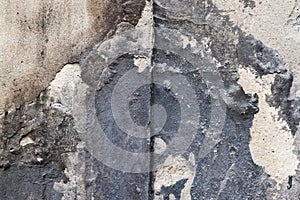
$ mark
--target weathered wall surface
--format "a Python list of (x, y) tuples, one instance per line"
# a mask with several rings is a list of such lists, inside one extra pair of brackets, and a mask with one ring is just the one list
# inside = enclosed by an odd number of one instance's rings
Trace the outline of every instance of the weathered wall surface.
[(300, 14), (298, 1), (274, 1), (172, 0), (134, 1), (127, 0), (113, 1), (1, 1), (0, 76), (0, 184), (0, 199), (128, 199), (184, 199), (287, 199), (296, 200), (300, 198), (300, 133), (299, 129), (300, 115), (300, 70), (296, 67), (300, 66)]
[[(4, 0), (0, 2), (1, 11), (0, 22), (0, 31), (1, 35), (0, 40), (1, 53), (0, 58), (0, 89), (1, 93), (0, 104), (0, 113), (11, 108), (19, 107), (24, 102), (29, 102), (34, 100), (39, 94), (43, 90), (47, 87), (58, 71), (67, 63), (79, 62), (79, 56), (93, 47), (95, 43), (100, 41), (114, 31), (118, 23), (125, 20), (135, 25), (138, 14), (137, 10), (141, 9), (144, 3), (139, 1), (126, 2), (126, 1), (87, 0), (79, 1), (75, 0), (55, 1), (50, 1), (46, 0), (38, 1), (33, 0), (27, 1), (20, 0), (16, 1), (6, 1)], [(132, 3), (136, 8), (130, 7)]]
[[(231, 21), (247, 33), (252, 35), (259, 40), (263, 41), (268, 46), (274, 48), (282, 55), (284, 60), (286, 63), (286, 67), (292, 71), (295, 79), (292, 93), (300, 92), (297, 83), (300, 83), (299, 72), (300, 60), (298, 55), (298, 51), (300, 43), (300, 19), (299, 15), (300, 9), (300, 4), (298, 0), (283, 1), (277, 0), (270, 1), (270, 0), (263, 1), (243, 0), (236, 1), (218, 0), (214, 0), (215, 5), (227, 15), (229, 16)], [(295, 49), (295, 51), (290, 49)]]

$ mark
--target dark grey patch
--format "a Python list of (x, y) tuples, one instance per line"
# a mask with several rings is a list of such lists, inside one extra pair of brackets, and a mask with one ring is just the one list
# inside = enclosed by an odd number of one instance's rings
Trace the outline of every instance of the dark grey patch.
[(146, 2), (145, 0), (141, 1), (142, 0), (129, 0), (131, 1), (125, 0), (121, 0), (121, 5), (124, 17), (123, 15), (123, 17), (122, 21), (124, 21), (133, 24), (131, 25), (136, 25), (141, 16), (142, 11), (145, 6)]
[[(120, 78), (129, 70), (135, 67), (133, 63), (133, 58), (130, 56), (124, 56), (118, 59), (114, 64), (115, 66), (111, 68), (116, 72), (114, 76), (109, 83), (105, 84), (96, 94), (95, 103), (95, 107), (97, 114), (98, 119), (104, 132), (109, 139), (115, 144), (119, 147), (128, 151), (135, 152), (147, 152), (150, 148), (150, 141), (147, 140), (129, 136), (118, 127), (115, 122), (114, 117), (111, 110), (111, 98), (114, 86), (118, 83), (119, 78)], [(151, 91), (147, 88), (141, 93), (149, 102), (145, 104), (149, 108), (150, 101), (151, 95)], [(149, 121), (148, 114), (140, 111), (139, 112), (137, 117), (142, 118), (143, 121)], [(141, 106), (138, 102), (137, 106)]]
[(166, 200), (170, 200), (169, 195), (172, 194), (174, 195), (176, 200), (181, 200), (181, 192), (183, 189), (188, 179), (183, 179), (179, 181), (177, 181), (174, 185), (168, 186), (162, 186), (161, 191), (161, 192), (157, 194), (159, 195), (163, 195), (163, 199)]
[(126, 173), (119, 171), (113, 169), (106, 166), (102, 163), (96, 159), (85, 149), (85, 157), (80, 161), (86, 163), (85, 177), (89, 180), (86, 185), (87, 199), (91, 199), (112, 200), (143, 200), (148, 199), (148, 190), (149, 182), (150, 178), (148, 173), (135, 174), (131, 173)]
[[(197, 158), (196, 162), (197, 170), (191, 192), (192, 199), (266, 199), (266, 191), (268, 187), (268, 178), (261, 167), (257, 166), (252, 160), (248, 144), (250, 139), (249, 127), (251, 127), (252, 118), (243, 120), (237, 116), (233, 117), (228, 115), (222, 134), (222, 140), (215, 148), (215, 152), (211, 152), (207, 157), (201, 160)], [(195, 151), (197, 149), (191, 149), (191, 151)]]
[[(75, 150), (75, 147), (79, 139), (74, 126), (73, 117), (56, 108), (47, 107), (45, 102), (47, 98), (43, 92), (37, 100), (37, 102), (30, 105), (24, 105), (15, 111), (5, 115), (1, 122), (2, 130), (1, 140), (3, 141), (3, 153), (8, 161), (15, 164), (19, 162), (30, 165), (41, 165), (36, 159), (36, 156), (42, 157), (45, 163), (53, 159), (55, 160), (59, 158), (60, 154), (66, 152)], [(27, 136), (31, 137), (35, 142), (35, 144), (31, 144), (23, 147), (19, 144), (22, 138)]]
[(279, 107), (289, 96), (293, 81), (293, 77), (292, 73), (288, 72), (287, 73), (281, 74), (277, 74), (276, 73), (274, 82), (271, 87), (272, 97), (268, 98), (268, 99), (272, 106), (277, 107)]
[(239, 0), (239, 2), (244, 4), (244, 8), (250, 7), (252, 10), (255, 6), (256, 8), (255, 1), (256, 0)]
[[(196, 163), (197, 169), (191, 193), (193, 199), (225, 199), (230, 197), (233, 199), (253, 198), (254, 199), (264, 199), (268, 183), (267, 177), (262, 168), (254, 164), (252, 160), (249, 148), (250, 134), (249, 130), (253, 116), (258, 111), (257, 104), (258, 100), (256, 95), (246, 95), (243, 91), (232, 78), (230, 73), (224, 68), (220, 68), (220, 72), (224, 81), (224, 85), (231, 97), (231, 100), (227, 106), (227, 111), (228, 115), (221, 138), (221, 142), (215, 147), (218, 153), (212, 152), (203, 159), (200, 159), (196, 156)], [(210, 101), (210, 96), (207, 96), (205, 92), (207, 89), (205, 85), (202, 81), (199, 74), (194, 80), (193, 84), (201, 105), (199, 117), (199, 123), (203, 125), (199, 130), (194, 141), (185, 155), (187, 159), (190, 152), (197, 156), (209, 125)], [(189, 63), (184, 62), (174, 54), (161, 51), (154, 51), (154, 62), (161, 62), (171, 66), (175, 66), (187, 72), (193, 68)], [(239, 190), (232, 195), (231, 191)], [(242, 182), (244, 186), (239, 189)], [(221, 187), (222, 180), (225, 184)], [(230, 170), (230, 166), (236, 167)], [(153, 180), (155, 182), (155, 172)]]
[[(61, 154), (66, 152), (75, 151), (77, 143), (79, 139), (75, 130), (72, 117), (57, 109), (45, 106), (48, 98), (43, 92), (34, 104), (28, 105), (23, 105), (14, 112), (6, 113), (0, 123), (1, 129), (0, 134), (1, 148), (3, 151), (0, 156), (1, 160), (0, 163), (1, 177), (6, 177), (1, 180), (1, 197), (9, 196), (9, 199), (60, 199), (58, 194), (53, 191), (52, 187), (55, 181), (59, 181), (63, 176), (64, 165)], [(35, 143), (22, 146), (19, 144), (23, 137), (31, 137)], [(43, 158), (38, 162), (37, 157)], [(25, 188), (20, 187), (19, 184)]]
[(32, 167), (25, 166), (19, 166), (15, 165), (5, 170), (0, 170), (0, 199), (3, 200), (25, 200), (23, 199), (38, 200), (44, 199), (51, 200), (60, 200), (63, 196), (54, 190), (53, 187), (54, 182), (59, 181), (63, 178), (63, 168), (60, 164), (53, 162), (49, 163), (44, 165), (38, 166), (30, 166)]
[(292, 134), (295, 135), (297, 131), (297, 126), (299, 125), (300, 119), (300, 99), (298, 98), (291, 98), (290, 95), (290, 90), (292, 86), (293, 81), (293, 77), (292, 73), (288, 72), (287, 72), (283, 74), (277, 74), (275, 75), (275, 79), (271, 87), (271, 89), (272, 95), (267, 97), (267, 101), (268, 101), (270, 105), (280, 109), (279, 114), (288, 124), (290, 129), (291, 129)]
[(286, 65), (285, 64), (282, 57), (277, 51), (270, 48), (266, 46), (260, 41), (256, 40), (253, 36), (247, 36), (241, 35), (239, 39), (239, 42), (237, 48), (238, 57), (242, 62), (245, 66), (252, 66), (257, 72), (260, 76), (268, 74), (279, 73), (283, 73), (287, 71), (287, 70), (284, 65)]
[(287, 189), (291, 189), (292, 188), (293, 176), (289, 176), (288, 179), (288, 184)]

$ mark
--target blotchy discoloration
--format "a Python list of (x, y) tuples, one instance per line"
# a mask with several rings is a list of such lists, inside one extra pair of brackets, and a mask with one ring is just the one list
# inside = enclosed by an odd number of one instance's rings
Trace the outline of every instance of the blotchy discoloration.
[(190, 195), (192, 184), (193, 183), (196, 171), (195, 164), (195, 158), (193, 154), (191, 154), (188, 160), (178, 155), (169, 156), (157, 172), (156, 175), (154, 185), (154, 194), (155, 192), (154, 200), (158, 200), (167, 198), (167, 196), (164, 196), (163, 189), (164, 188), (170, 187), (176, 184), (180, 181), (185, 181), (183, 189), (180, 191), (172, 191), (177, 193), (170, 193), (176, 196), (180, 195), (180, 199), (187, 200), (191, 200), (191, 195)]
[[(30, 8), (25, 6), (25, 2), (19, 0), (12, 3), (3, 2), (5, 10), (0, 33), (13, 33), (6, 41), (0, 39), (4, 52), (1, 64), (14, 67), (0, 67), (0, 81), (9, 79), (6, 85), (0, 86), (6, 92), (12, 88), (22, 89), (7, 97), (6, 109), (14, 105), (21, 108), (2, 113), (0, 124), (0, 163), (1, 173), (0, 185), (5, 189), (0, 191), (2, 197), (11, 196), (15, 199), (29, 198), (47, 199), (50, 194), (55, 199), (176, 199), (297, 199), (300, 189), (299, 172), (294, 173), (298, 163), (295, 146), (299, 144), (299, 136), (296, 132), (300, 117), (298, 110), (299, 102), (289, 94), (292, 81), (291, 73), (287, 71), (283, 59), (277, 52), (247, 34), (233, 23), (210, 0), (180, 1), (161, 0), (149, 1), (104, 0), (64, 1), (26, 1)], [(124, 152), (144, 152), (153, 151), (161, 155), (167, 150), (176, 132), (182, 111), (176, 99), (181, 95), (171, 93), (175, 86), (172, 75), (184, 75), (191, 85), (199, 101), (199, 111), (197, 104), (185, 104), (195, 110), (198, 123), (192, 123), (199, 129), (191, 131), (197, 133), (190, 146), (181, 139), (179, 145), (186, 144), (184, 152), (167, 155), (161, 164), (152, 169), (151, 163), (142, 162), (143, 167), (150, 163), (152, 173), (126, 173), (116, 169), (118, 162), (108, 166), (93, 157), (88, 145), (81, 142), (78, 133), (91, 138), (89, 128), (97, 119), (106, 130), (106, 137)], [(129, 101), (130, 119), (141, 125), (155, 124), (171, 119), (164, 128), (168, 132), (141, 142), (116, 128), (123, 123), (115, 125), (111, 105), (111, 96), (119, 79), (129, 70), (138, 68), (137, 75), (152, 70), (151, 78), (164, 77), (160, 87), (149, 83), (127, 96), (133, 99)], [(233, 4), (248, 12), (256, 12), (260, 4), (251, 0), (241, 0)], [(103, 150), (103, 155), (116, 160), (115, 156), (100, 144), (95, 150)], [(36, 180), (43, 185), (39, 188), (30, 182), (31, 175), (36, 175)], [(206, 72), (220, 73), (217, 79), (207, 79)], [(31, 104), (22, 104), (40, 92), (39, 98)], [(10, 178), (20, 181), (21, 188), (13, 187)], [(162, 103), (147, 112), (150, 103)], [(289, 18), (296, 16), (296, 3)], [(126, 88), (117, 92), (121, 98)], [(119, 158), (130, 160), (124, 153)], [(81, 64), (63, 64), (77, 61)], [(95, 133), (99, 133), (100, 127), (95, 127)], [(168, 106), (165, 113), (158, 112)], [(90, 117), (93, 112), (97, 114), (96, 118)], [(166, 77), (159, 70), (169, 73)], [(150, 117), (158, 113), (158, 119)], [(219, 88), (220, 94), (213, 93)], [(210, 111), (218, 107), (218, 112)], [(40, 94), (42, 88), (48, 89)], [(187, 112), (189, 117), (194, 112)], [(19, 9), (15, 16), (13, 11)], [(220, 99), (220, 104), (214, 103)], [(88, 110), (82, 108), (89, 106)], [(136, 83), (136, 78), (131, 83)]]
[(61, 1), (57, 0), (53, 1), (45, 0), (40, 1), (30, 0), (7, 1), (1, 0), (0, 5), (1, 20), (0, 23), (0, 88), (1, 93), (0, 104), (0, 114), (7, 110), (17, 108), (24, 103), (35, 99), (41, 91), (45, 89), (65, 63), (79, 61), (79, 56), (92, 47), (97, 42), (101, 41), (109, 32), (113, 33), (117, 24), (123, 21), (129, 21), (133, 24), (136, 24), (145, 3), (144, 1), (133, 1), (85, 0), (81, 1), (73, 0)]
[(254, 73), (249, 70), (243, 69), (239, 69), (240, 78), (238, 82), (242, 86), (246, 93), (256, 93), (259, 99), (258, 104), (259, 112), (255, 115), (251, 129), (251, 134), (250, 149), (254, 162), (259, 165), (264, 167), (266, 172), (271, 175), (271, 178), (277, 181), (277, 188), (281, 184), (287, 182), (287, 177), (295, 174), (299, 162), (296, 155), (293, 153), (294, 149), (294, 138), (288, 125), (284, 119), (280, 119), (278, 109), (270, 106), (266, 100), (266, 97), (271, 94), (271, 86), (274, 80), (274, 75), (268, 75), (261, 78), (257, 77)]
[(63, 194), (61, 200), (71, 200), (69, 199), (85, 200), (87, 199), (86, 186), (87, 182), (86, 177), (86, 165), (84, 161), (84, 144), (80, 142), (77, 146), (77, 151), (63, 154), (62, 155), (64, 162), (65, 167), (66, 165), (64, 172), (68, 180), (65, 184), (63, 180), (59, 182), (55, 182), (53, 186), (54, 190), (58, 192)]
[(300, 52), (299, 45), (300, 47), (299, 20), (300, 2), (297, 0), (286, 1), (278, 0), (273, 0), (255, 1), (257, 6), (252, 9), (250, 8), (244, 8), (243, 4), (236, 3), (236, 0), (213, 0), (214, 4), (225, 14), (229, 16), (231, 21), (235, 24), (242, 30), (249, 34), (253, 35), (256, 39), (260, 40), (268, 46), (276, 49), (283, 57), (287, 68), (293, 71), (295, 78), (291, 92), (291, 94), (299, 96), (300, 80), (300, 71), (299, 73), (300, 60), (299, 56)]

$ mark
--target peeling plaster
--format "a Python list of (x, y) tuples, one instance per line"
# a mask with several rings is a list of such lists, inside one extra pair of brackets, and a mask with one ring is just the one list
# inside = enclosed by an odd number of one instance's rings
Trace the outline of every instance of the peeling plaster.
[[(153, 22), (153, 10), (152, 6), (153, 2), (151, 1), (146, 1), (146, 4), (141, 17), (138, 22), (138, 23), (135, 28), (138, 29), (144, 29), (143, 34), (145, 35), (143, 36), (145, 39), (143, 43), (142, 43), (146, 48), (151, 49), (153, 48), (154, 41)], [(151, 55), (147, 56), (134, 56), (134, 63), (138, 68), (138, 72), (143, 72), (146, 68), (151, 66)]]
[(300, 72), (299, 74), (300, 58), (299, 56), (300, 52), (300, 37), (298, 17), (300, 14), (299, 10), (300, 8), (300, 2), (296, 0), (285, 1), (279, 0), (266, 0), (257, 2), (254, 8), (247, 7), (245, 8), (243, 4), (239, 3), (235, 0), (213, 0), (214, 3), (220, 11), (229, 16), (231, 21), (247, 33), (262, 41), (266, 45), (276, 49), (283, 56), (286, 63), (286, 67), (293, 71), (295, 76), (295, 81), (292, 88), (292, 93), (296, 93), (300, 88)]
[(70, 114), (73, 104), (75, 94), (76, 86), (82, 82), (80, 75), (81, 72), (79, 64), (66, 64), (58, 74), (57, 72), (55, 79), (51, 82), (49, 87), (48, 88), (48, 94), (51, 99), (51, 106), (58, 109), (62, 110), (62, 111)]
[[(151, 179), (142, 180), (138, 184), (138, 178), (134, 177), (131, 179), (132, 183), (128, 188), (130, 189), (133, 184), (135, 189), (133, 193), (127, 192), (132, 195), (138, 193), (146, 193), (154, 189), (154, 199), (165, 199), (163, 198), (175, 199), (179, 196), (184, 200), (188, 200), (192, 199), (191, 193), (196, 187), (197, 191), (203, 184), (204, 195), (209, 196), (211, 192), (204, 193), (214, 187), (219, 187), (218, 190), (213, 188), (217, 193), (218, 198), (224, 198), (231, 189), (241, 188), (239, 186), (235, 188), (234, 185), (241, 177), (247, 180), (253, 180), (254, 184), (244, 181), (243, 186), (248, 193), (242, 193), (237, 195), (251, 196), (253, 189), (257, 191), (258, 195), (264, 195), (265, 188), (263, 179), (265, 174), (260, 166), (277, 182), (277, 190), (280, 186), (283, 188), (286, 182), (295, 179), (290, 179), (295, 173), (298, 162), (296, 155), (293, 154), (295, 150), (293, 144), (298, 145), (297, 141), (293, 137), (286, 121), (280, 118), (279, 110), (270, 106), (266, 100), (266, 95), (271, 95), (271, 86), (274, 81), (274, 75), (266, 75), (261, 77), (257, 77), (249, 70), (240, 67), (239, 71), (240, 75), (239, 83), (247, 93), (257, 93), (259, 98), (258, 106), (261, 110), (255, 115), (251, 131), (250, 152), (254, 161), (257, 165), (253, 164), (248, 150), (244, 151), (236, 148), (231, 155), (229, 151), (229, 158), (226, 157), (226, 150), (224, 154), (217, 150), (230, 142), (237, 142), (230, 140), (224, 140), (217, 138), (213, 144), (214, 148), (213, 152), (208, 152), (204, 154), (201, 161), (209, 163), (210, 153), (214, 153), (212, 164), (208, 164), (201, 169), (194, 159), (199, 160), (199, 156), (194, 157), (194, 153), (189, 152), (188, 159), (182, 155), (170, 155), (155, 173), (154, 182), (154, 188), (147, 188), (149, 183), (146, 182)], [(107, 62), (112, 58), (117, 49), (121, 49), (120, 44), (128, 39), (134, 41), (133, 48), (138, 47), (137, 43), (147, 50), (145, 55), (134, 55), (133, 62), (138, 68), (138, 72), (143, 72), (147, 67), (151, 65), (154, 37), (153, 32), (153, 18), (152, 1), (146, 1), (146, 5), (141, 17), (136, 27), (128, 22), (120, 23), (115, 36), (120, 39), (120, 43), (112, 41), (111, 43), (105, 41), (101, 44), (96, 46), (98, 52), (102, 52), (102, 58)], [(63, 67), (61, 71), (57, 73), (55, 78), (47, 89), (47, 94), (49, 98), (46, 103), (50, 110), (52, 109), (68, 115), (72, 119), (73, 115), (78, 107), (74, 108), (74, 101), (73, 97), (77, 95), (82, 96), (87, 90), (89, 86), (84, 83), (81, 78), (81, 70), (79, 64), (68, 64)], [(96, 190), (88, 191), (86, 185), (91, 183), (86, 181), (86, 172), (89, 167), (84, 153), (85, 145), (79, 142), (77, 149), (69, 150), (75, 152), (59, 152), (60, 160), (65, 167), (64, 174), (68, 180), (55, 181), (53, 188), (64, 196), (62, 199), (89, 199), (89, 194), (93, 200)], [(176, 35), (174, 41), (175, 45), (181, 46), (187, 51), (197, 54), (204, 59), (208, 57), (222, 70), (228, 74), (233, 69), (227, 69), (232, 63), (226, 61), (221, 63), (212, 55), (211, 45), (215, 42), (215, 36), (210, 38), (201, 36), (201, 40), (195, 39), (198, 34)], [(118, 198), (115, 194), (124, 194), (126, 189), (118, 187), (124, 183), (124, 188), (129, 185), (126, 178), (123, 179), (124, 174), (98, 166), (101, 172), (99, 176), (107, 178), (105, 173), (109, 173), (112, 181), (111, 187), (106, 187), (105, 181), (103, 182), (92, 183), (93, 187), (101, 187), (103, 195), (109, 195)], [(96, 76), (89, 75), (84, 78), (96, 80), (102, 82), (102, 78), (109, 81), (102, 84), (107, 84), (114, 75), (115, 71), (108, 68), (102, 69), (96, 64), (97, 70), (102, 72), (101, 74), (90, 72)], [(167, 144), (163, 139), (156, 137), (154, 140), (154, 151), (159, 154), (165, 151)], [(164, 71), (168, 71), (174, 73), (183, 73), (182, 70), (166, 63), (158, 63), (157, 67)], [(16, 141), (25, 149), (37, 144), (35, 140), (28, 136)], [(174, 187), (179, 182), (183, 185), (182, 189), (177, 189), (178, 193), (169, 193), (167, 197), (160, 194), (165, 187)], [(243, 107), (244, 104), (243, 99), (234, 100), (234, 98), (228, 97), (226, 103), (233, 108), (230, 103), (234, 104), (238, 107)], [(52, 133), (51, 130), (60, 129), (63, 121), (64, 115), (59, 115), (53, 118), (62, 123), (56, 123), (53, 129), (45, 129)], [(79, 32), (85, 29), (88, 22), (86, 15), (83, 20), (85, 25), (78, 23), (74, 25)], [(231, 82), (230, 89), (231, 94), (237, 93), (242, 90)], [(166, 79), (162, 84), (167, 91), (172, 89), (172, 85), (170, 81)], [(257, 9), (253, 6), (249, 6), (249, 1), (244, 0), (244, 9)], [(239, 153), (249, 155), (249, 157), (239, 157), (243, 163), (235, 162)], [(46, 157), (35, 156), (34, 159), (41, 164)], [(223, 173), (225, 174), (224, 179), (219, 179), (218, 175), (214, 176), (214, 173)], [(63, 125), (68, 128), (73, 127), (72, 120)], [(255, 102), (248, 102), (247, 98), (247, 107), (240, 110), (248, 108), (249, 104), (256, 108)], [(234, 35), (233, 45), (238, 45), (238, 37)], [(224, 29), (229, 32), (220, 36), (233, 34), (224, 24)], [(245, 112), (237, 113), (246, 115), (252, 120), (252, 110), (249, 115)], [(239, 171), (240, 167), (244, 167), (247, 165), (252, 165), (244, 171)], [(166, 38), (172, 38), (172, 33), (177, 33), (176, 27)], [(245, 139), (241, 141), (247, 147), (249, 140)], [(240, 121), (242, 115), (238, 115), (237, 126), (240, 125)], [(243, 136), (248, 136), (248, 132), (240, 130)], [(171, 5), (172, 9), (181, 9), (181, 5), (178, 7)], [(220, 51), (224, 52), (223, 45), (227, 44), (221, 43)], [(86, 99), (82, 99), (82, 102), (78, 102), (78, 105), (83, 105)], [(235, 134), (234, 130), (229, 130), (228, 135)], [(212, 169), (213, 165), (218, 168), (205, 171), (207, 167)], [(143, 184), (146, 184), (146, 190), (140, 189)], [(208, 177), (203, 177), (203, 171), (208, 173)], [(131, 29), (139, 30), (131, 35)], [(292, 189), (297, 190), (296, 183)], [(116, 193), (111, 193), (111, 190), (116, 190)], [(127, 34), (121, 35), (124, 30)], [(202, 193), (197, 194), (193, 193), (193, 195), (202, 195)], [(82, 115), (80, 108), (78, 114)], [(77, 18), (72, 16), (72, 21)], [(196, 45), (198, 40), (201, 45)], [(202, 146), (197, 142), (196, 146)], [(168, 0), (163, 2), (171, 3)], [(154, 109), (161, 109), (160, 106)], [(2, 154), (2, 149), (0, 149), (0, 154)], [(196, 176), (196, 166), (198, 171)], [(207, 29), (203, 28), (204, 33)], [(223, 157), (223, 160), (217, 157)], [(246, 163), (248, 160), (252, 163)], [(222, 171), (223, 167), (227, 169)], [(79, 127), (85, 129), (87, 127)], [(293, 191), (293, 195), (297, 194)], [(188, 11), (189, 8), (184, 8)], [(247, 176), (252, 176), (251, 179)], [(243, 96), (244, 94), (237, 94)]]
[(246, 93), (256, 93), (259, 98), (258, 108), (259, 106), (259, 112), (255, 115), (251, 129), (251, 140), (249, 145), (250, 147), (251, 154), (255, 163), (263, 167), (268, 174), (277, 182), (277, 187), (286, 181), (288, 176), (291, 176), (295, 174), (299, 161), (294, 153), (294, 138), (286, 122), (279, 117), (278, 110), (275, 108), (270, 106), (266, 101), (266, 95), (271, 95), (271, 85), (274, 80), (274, 75), (267, 75), (260, 78), (248, 69), (239, 68), (238, 72), (240, 76), (238, 83), (242, 86)]

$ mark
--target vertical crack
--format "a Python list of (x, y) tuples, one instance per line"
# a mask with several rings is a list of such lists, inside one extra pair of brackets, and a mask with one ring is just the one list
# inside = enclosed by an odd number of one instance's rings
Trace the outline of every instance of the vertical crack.
[(154, 57), (153, 51), (154, 51), (155, 36), (154, 31), (154, 19), (153, 15), (154, 13), (153, 0), (150, 0), (149, 2), (151, 9), (151, 32), (152, 30), (151, 38), (148, 38), (152, 40), (152, 46), (150, 52), (149, 59), (150, 57), (150, 83), (151, 81), (150, 89), (149, 116), (150, 120), (149, 129), (149, 140), (150, 144), (149, 153), (150, 151), (149, 158), (149, 165), (148, 184), (148, 199), (153, 199), (154, 193), (154, 178), (155, 180), (153, 169), (154, 164), (153, 161), (153, 154), (150, 152), (153, 151), (154, 153), (154, 137), (152, 137), (153, 132), (154, 134), (153, 117), (153, 111), (152, 104), (153, 106), (155, 96), (154, 95), (154, 73), (155, 67), (153, 63)]

